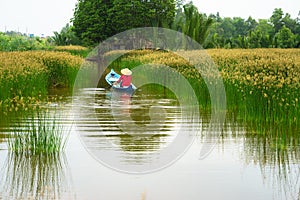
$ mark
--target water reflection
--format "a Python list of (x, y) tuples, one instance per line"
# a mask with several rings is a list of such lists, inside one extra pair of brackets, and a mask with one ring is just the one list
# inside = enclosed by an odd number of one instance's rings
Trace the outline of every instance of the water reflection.
[(228, 116), (225, 128), (220, 141), (224, 146), (227, 140), (237, 141), (237, 145), (241, 147), (240, 158), (247, 166), (255, 165), (259, 167), (265, 184), (274, 189), (273, 199), (287, 199), (296, 200), (300, 199), (300, 142), (299, 131), (297, 131), (297, 127), (290, 127), (292, 131), (286, 131), (287, 124), (261, 123), (246, 122), (235, 117), (229, 118)]
[(69, 172), (67, 159), (64, 153), (50, 154), (40, 154), (32, 155), (20, 153), (20, 154), (9, 152), (4, 166), (1, 171), (1, 192), (0, 198), (9, 199), (56, 199), (69, 198), (74, 199), (74, 194), (72, 194), (71, 179)]
[(75, 107), (77, 131), (87, 150), (100, 161), (105, 165), (109, 162), (109, 166), (117, 166), (121, 169), (137, 172), (147, 171), (144, 168), (155, 168), (152, 166), (165, 166), (177, 158), (181, 156), (194, 138), (193, 134), (199, 131), (195, 126), (199, 126), (197, 119), (198, 115), (192, 116), (195, 112), (193, 107), (180, 107), (177, 99), (171, 99), (156, 93), (148, 93), (144, 91), (137, 91), (133, 96), (123, 93), (104, 90), (100, 88), (88, 88), (80, 91), (74, 99)]
[[(179, 168), (181, 173), (177, 174), (178, 170), (172, 173), (163, 175), (161, 186), (171, 180), (169, 191), (178, 189), (177, 195), (182, 190), (194, 192), (198, 189), (196, 185), (203, 181), (209, 190), (219, 183), (219, 177), (229, 177), (226, 187), (230, 189), (240, 184), (249, 186), (249, 196), (254, 196), (253, 191), (270, 198), (270, 194), (265, 190), (269, 189), (275, 193), (273, 199), (287, 199), (296, 200), (300, 198), (300, 147), (299, 128), (296, 126), (280, 124), (250, 122), (242, 120), (238, 116), (228, 113), (222, 136), (212, 135), (213, 141), (217, 141), (216, 149), (222, 152), (214, 151), (206, 160), (197, 162), (196, 158), (192, 157), (192, 163), (186, 162), (180, 164), (188, 168)], [(116, 158), (126, 165), (137, 165), (141, 166), (147, 163), (151, 165), (157, 161), (150, 156), (162, 150), (172, 143), (178, 129), (178, 122), (182, 122), (182, 113), (178, 106), (177, 100), (151, 93), (141, 92), (130, 98), (126, 95), (116, 96), (110, 91), (99, 88), (84, 89), (75, 104), (81, 111), (76, 126), (76, 130), (90, 150), (102, 155), (109, 151), (108, 156)], [(75, 199), (71, 186), (71, 176), (68, 172), (68, 163), (64, 154), (47, 156), (14, 154), (8, 153), (0, 178), (1, 182), (0, 199), (26, 199), (30, 198), (41, 199)], [(150, 176), (141, 176), (140, 181), (135, 184), (136, 178), (128, 178), (128, 182), (121, 182), (129, 185), (124, 189), (129, 193), (136, 193), (136, 185), (147, 185), (151, 182), (155, 183), (147, 189), (155, 193), (158, 186), (154, 179), (160, 179), (160, 173), (155, 173)], [(122, 123), (130, 117), (135, 123), (131, 126), (139, 126), (147, 130), (149, 134), (130, 134), (122, 129)], [(91, 169), (91, 176), (95, 175), (94, 180), (80, 183), (80, 191), (83, 184), (96, 194), (99, 189), (99, 179), (106, 176)], [(208, 113), (201, 112), (201, 130), (208, 129), (211, 117)], [(200, 134), (195, 148), (190, 148), (193, 154), (198, 156), (201, 146), (205, 140), (204, 135)], [(251, 178), (244, 177), (249, 171), (242, 173), (238, 170), (240, 166), (249, 169), (254, 169), (251, 173)], [(187, 178), (184, 183), (193, 189), (182, 188), (177, 182), (186, 177), (191, 177), (191, 181)], [(229, 153), (237, 162), (228, 166), (226, 160)], [(85, 161), (86, 157), (80, 157), (74, 152), (75, 163)], [(103, 185), (110, 188), (106, 181), (111, 181), (108, 174), (103, 180)], [(190, 199), (205, 198), (201, 192)], [(155, 196), (161, 196), (166, 193), (166, 190), (159, 190)], [(0, 134), (0, 139), (6, 140), (7, 135)], [(260, 179), (263, 179), (265, 187), (260, 187)], [(226, 189), (220, 189), (220, 194), (226, 194)], [(185, 122), (185, 128), (189, 128), (190, 124)], [(3, 125), (4, 132), (10, 128)], [(211, 164), (205, 169), (205, 163)], [(227, 171), (234, 171), (233, 173), (228, 175)], [(76, 166), (80, 173), (80, 166)], [(77, 177), (81, 174), (72, 174)], [(116, 108), (113, 112), (112, 105)], [(4, 157), (0, 157), (3, 163)], [(150, 191), (148, 195), (154, 195)], [(114, 192), (115, 188), (109, 190)], [(154, 119), (152, 115), (157, 115)], [(290, 131), (285, 131), (287, 127)], [(159, 134), (155, 130), (159, 129)]]
[[(156, 96), (134, 96), (132, 97), (125, 93), (116, 93), (98, 90), (96, 93), (88, 93), (85, 89), (85, 94), (91, 94), (90, 99), (89, 99), (88, 95), (81, 99), (86, 102), (80, 104), (85, 111), (81, 113), (80, 119), (78, 121), (78, 125), (80, 133), (90, 146), (100, 149), (108, 147), (106, 146), (101, 146), (101, 140), (109, 140), (116, 146), (117, 145), (127, 151), (140, 151), (143, 149), (146, 151), (153, 150), (157, 150), (164, 146), (164, 138), (168, 137), (172, 139), (173, 136), (171, 136), (172, 130), (176, 129), (176, 121), (181, 117), (180, 108), (176, 107), (177, 100), (161, 99)], [(132, 143), (138, 143), (139, 140), (142, 145), (129, 145), (131, 140)], [(103, 141), (102, 145), (106, 145)], [(95, 94), (95, 100), (94, 98), (93, 94)]]
[(6, 140), (7, 136), (6, 134), (1, 134), (0, 132), (0, 143), (4, 142)]
[(253, 134), (253, 130), (249, 127), (247, 128), (252, 130), (248, 131), (246, 137), (245, 136), (244, 149), (245, 160), (247, 164), (253, 163), (258, 164), (260, 167), (262, 175), (265, 179), (267, 184), (276, 188), (277, 193), (273, 194), (279, 199), (283, 198), (288, 199), (299, 199), (300, 197), (299, 188), (300, 190), (300, 150), (299, 135), (287, 135), (283, 132), (278, 130), (276, 132), (277, 127), (274, 125), (270, 126), (264, 126), (263, 129), (271, 131), (272, 129), (271, 133), (262, 135), (263, 134)]

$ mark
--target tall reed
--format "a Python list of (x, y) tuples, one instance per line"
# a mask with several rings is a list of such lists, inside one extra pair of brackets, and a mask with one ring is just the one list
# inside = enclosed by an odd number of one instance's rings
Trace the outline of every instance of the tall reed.
[(22, 107), (25, 109), (35, 101), (43, 100), (48, 92), (48, 88), (72, 88), (78, 71), (83, 61), (82, 57), (70, 55), (72, 54), (65, 52), (35, 51), (27, 51), (25, 52), (0, 52), (0, 97), (0, 112), (5, 114), (9, 112), (16, 111)]
[[(289, 131), (300, 125), (300, 96), (300, 49), (259, 49), (243, 50), (239, 49), (231, 50), (222, 50), (216, 49), (207, 51), (213, 61), (217, 65), (225, 86), (227, 101), (227, 109), (228, 113), (232, 113), (246, 122), (259, 123), (267, 123), (275, 125), (284, 124)], [(203, 81), (202, 75), (209, 77), (215, 75), (208, 70), (201, 73), (186, 60), (172, 52), (143, 50), (129, 51), (109, 66), (116, 69), (126, 67), (133, 68), (139, 65), (152, 63), (157, 64), (164, 64), (174, 69), (183, 75), (190, 83), (198, 96), (199, 103), (202, 109), (210, 110), (210, 94), (207, 88), (207, 83)], [(198, 57), (204, 54), (199, 51), (188, 51), (183, 53), (187, 53), (191, 57)], [(108, 57), (115, 57), (123, 52), (109, 52)], [(205, 58), (200, 65), (206, 66)]]
[(66, 129), (66, 126), (59, 121), (60, 119), (56, 116), (51, 114), (48, 110), (39, 109), (34, 113), (26, 120), (21, 121), (17, 121), (12, 129), (12, 137), (9, 137), (8, 144), (9, 149), (17, 154), (22, 153), (34, 154), (45, 153), (56, 153), (64, 150), (67, 140), (69, 135), (70, 129)]

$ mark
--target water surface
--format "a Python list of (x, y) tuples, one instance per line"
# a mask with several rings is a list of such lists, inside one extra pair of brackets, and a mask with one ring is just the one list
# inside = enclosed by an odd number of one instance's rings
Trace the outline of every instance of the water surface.
[[(144, 91), (139, 91), (132, 97), (121, 95), (116, 97), (110, 90), (98, 88), (85, 88), (74, 97), (67, 95), (59, 101), (51, 104), (51, 109), (58, 111), (62, 123), (71, 128), (71, 133), (65, 153), (46, 157), (28, 157), (11, 153), (7, 149), (6, 140), (10, 125), (2, 124), (0, 135), (0, 158), (1, 178), (0, 199), (22, 198), (27, 199), (33, 198), (42, 199), (52, 198), (59, 199), (110, 199), (114, 200), (125, 199), (173, 199), (177, 200), (188, 199), (288, 199), (299, 199), (300, 191), (300, 167), (299, 144), (291, 142), (280, 149), (273, 147), (265, 136), (260, 137), (249, 134), (251, 127), (228, 116), (221, 136), (216, 135), (210, 142), (216, 144), (210, 154), (204, 159), (199, 159), (200, 150), (206, 141), (203, 133), (208, 125), (211, 116), (201, 113), (201, 117), (184, 116), (182, 109), (176, 99), (171, 99), (161, 94)], [(140, 174), (126, 173), (124, 169), (140, 169), (157, 165), (166, 149), (174, 142), (179, 134), (189, 132), (192, 142), (185, 151), (169, 164), (160, 169), (153, 172)], [(111, 163), (104, 163), (105, 159), (110, 159)], [(286, 138), (293, 141), (298, 138)]]

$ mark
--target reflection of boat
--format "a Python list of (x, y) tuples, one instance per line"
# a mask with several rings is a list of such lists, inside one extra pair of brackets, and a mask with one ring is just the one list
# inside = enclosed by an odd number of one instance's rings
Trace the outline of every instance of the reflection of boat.
[(121, 76), (112, 69), (111, 70), (105, 77), (106, 82), (111, 86), (113, 90), (118, 92), (133, 93), (136, 89), (136, 87), (132, 84), (128, 87), (121, 87), (119, 84), (117, 85), (112, 84), (117, 81), (120, 77)]

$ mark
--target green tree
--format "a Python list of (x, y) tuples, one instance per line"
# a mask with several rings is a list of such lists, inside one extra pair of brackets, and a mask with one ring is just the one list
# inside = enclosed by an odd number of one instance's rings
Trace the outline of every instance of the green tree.
[(252, 32), (250, 31), (254, 31), (254, 30), (258, 24), (255, 19), (254, 20), (251, 16), (249, 17), (248, 18), (245, 22), (246, 24), (246, 28), (245, 28), (247, 33)]
[(209, 29), (213, 23), (213, 19), (203, 14), (199, 13), (197, 8), (191, 3), (190, 3), (183, 6), (184, 11), (181, 20), (179, 20), (180, 24), (178, 26), (180, 31), (191, 38), (203, 45), (204, 45), (209, 32)]
[(283, 26), (284, 25), (283, 20), (283, 12), (281, 8), (275, 8), (275, 10), (273, 12), (272, 17), (271, 15), (270, 20), (274, 27), (275, 31), (276, 34)]
[(132, 28), (153, 26), (170, 27), (173, 22), (175, 14), (175, 0), (78, 0), (73, 19), (72, 19), (76, 35), (87, 44), (96, 44), (104, 40), (109, 37), (121, 32)]
[(175, 0), (151, 0), (146, 1), (136, 0), (115, 0), (112, 8), (110, 12), (113, 23), (113, 27), (115, 27), (115, 31), (116, 33), (127, 30), (132, 28), (141, 27), (157, 26), (162, 27), (170, 27), (173, 22), (175, 14)]
[(74, 31), (81, 41), (86, 45), (93, 45), (102, 41), (108, 37), (113, 34), (111, 31), (112, 26), (110, 22), (110, 16), (109, 11), (112, 7), (113, 0), (78, 0), (75, 8), (74, 15), (71, 21), (73, 21)]
[(275, 30), (272, 24), (266, 19), (259, 19), (258, 25), (256, 27), (254, 31), (256, 32), (260, 31), (262, 35), (261, 40), (261, 47), (265, 48), (272, 47), (273, 43), (273, 37), (275, 34)]
[(247, 24), (244, 19), (243, 19), (240, 17), (234, 17), (232, 23), (235, 28), (234, 27), (235, 31), (233, 33), (234, 36), (246, 36), (247, 34)]
[(222, 23), (221, 21), (220, 28), (221, 28), (223, 32), (223, 36), (225, 39), (229, 39), (233, 37), (233, 33), (234, 33), (236, 29), (234, 25), (233, 24), (232, 19), (228, 17), (224, 17), (226, 18), (223, 18)]
[(66, 24), (66, 26), (61, 29), (60, 33), (56, 32), (54, 32), (54, 37), (53, 35), (52, 39), (56, 46), (57, 45), (76, 45), (80, 44), (80, 42), (79, 38), (78, 38), (73, 30), (73, 27), (68, 24)]
[(300, 33), (299, 26), (300, 24), (297, 24), (297, 19), (292, 19), (290, 14), (288, 13), (286, 13), (282, 20), (283, 24), (288, 28), (295, 34)]
[(251, 31), (249, 33), (249, 40), (250, 48), (259, 48), (263, 45), (261, 45), (263, 36), (261, 31), (259, 29), (255, 29), (257, 30)]
[(298, 34), (296, 34), (295, 37), (295, 45), (293, 45), (297, 48), (300, 48), (300, 35)]
[(18, 32), (11, 31), (4, 33), (0, 32), (0, 51), (22, 51), (35, 50), (46, 49), (50, 48), (50, 44), (45, 40), (38, 37), (29, 37), (25, 34), (20, 33)]
[(294, 42), (295, 36), (291, 30), (284, 25), (275, 36), (276, 38), (277, 45), (275, 46), (282, 48), (290, 48), (294, 47), (295, 41)]

